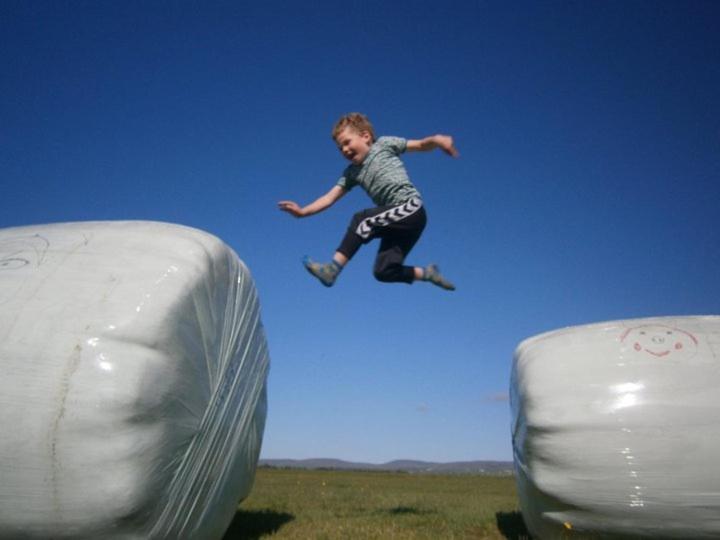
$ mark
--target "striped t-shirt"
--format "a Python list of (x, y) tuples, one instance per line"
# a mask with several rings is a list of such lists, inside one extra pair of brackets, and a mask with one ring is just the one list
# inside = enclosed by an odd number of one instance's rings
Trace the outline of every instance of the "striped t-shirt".
[(411, 182), (399, 155), (406, 151), (407, 143), (405, 138), (385, 136), (379, 138), (372, 144), (362, 164), (352, 164), (346, 168), (337, 184), (348, 191), (358, 184), (363, 188), (377, 206), (396, 205), (402, 204), (414, 197), (420, 197), (419, 192)]

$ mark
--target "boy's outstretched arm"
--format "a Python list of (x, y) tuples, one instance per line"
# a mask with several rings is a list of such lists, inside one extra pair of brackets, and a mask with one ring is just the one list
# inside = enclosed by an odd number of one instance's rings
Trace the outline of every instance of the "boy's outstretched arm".
[(418, 140), (407, 140), (406, 151), (429, 151), (438, 148), (442, 150), (449, 155), (453, 157), (458, 157), (459, 153), (455, 147), (453, 139), (451, 136), (438, 134)]
[(313, 202), (301, 208), (295, 201), (281, 201), (277, 203), (280, 210), (287, 212), (295, 217), (306, 217), (320, 212), (331, 206), (348, 192), (339, 185), (335, 185), (324, 195), (320, 197)]

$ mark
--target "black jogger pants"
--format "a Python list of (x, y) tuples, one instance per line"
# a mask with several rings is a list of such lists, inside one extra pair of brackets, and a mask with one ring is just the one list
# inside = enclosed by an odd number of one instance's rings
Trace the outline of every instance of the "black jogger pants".
[(377, 207), (361, 211), (355, 214), (337, 251), (351, 259), (361, 246), (376, 238), (380, 238), (381, 242), (374, 266), (374, 275), (379, 281), (412, 283), (414, 279), (414, 268), (403, 264), (405, 259), (418, 240), (425, 227), (427, 219), (421, 198), (416, 197), (399, 205)]

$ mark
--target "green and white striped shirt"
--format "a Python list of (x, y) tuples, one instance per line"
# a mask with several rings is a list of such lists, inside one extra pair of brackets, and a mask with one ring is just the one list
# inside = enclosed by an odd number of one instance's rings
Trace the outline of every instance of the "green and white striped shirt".
[(337, 184), (348, 191), (358, 184), (363, 188), (377, 206), (396, 205), (402, 204), (414, 197), (420, 197), (420, 193), (411, 182), (399, 155), (405, 152), (407, 147), (407, 140), (399, 137), (384, 136), (377, 139), (370, 148), (363, 162), (359, 165), (353, 164), (347, 167)]

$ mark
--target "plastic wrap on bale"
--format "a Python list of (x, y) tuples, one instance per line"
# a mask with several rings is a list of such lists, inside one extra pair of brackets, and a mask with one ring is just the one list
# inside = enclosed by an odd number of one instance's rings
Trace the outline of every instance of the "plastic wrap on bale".
[(564, 329), (528, 339), (517, 347), (512, 373), (511, 393), (513, 449), (522, 513), (530, 532), (537, 538), (720, 538), (720, 328), (720, 316), (670, 317), (611, 322)]
[(0, 230), (0, 520), (0, 538), (220, 539), (234, 516), (238, 502), (249, 494), (254, 478), (266, 416), (266, 382), (269, 360), (255, 287), (246, 267), (229, 247), (211, 234), (181, 226), (150, 222), (97, 222), (21, 227)]

